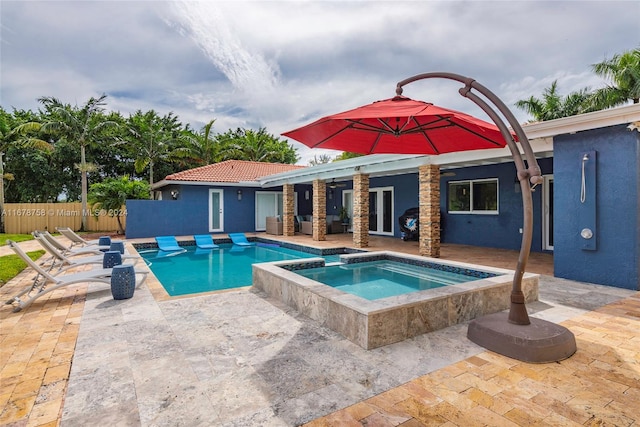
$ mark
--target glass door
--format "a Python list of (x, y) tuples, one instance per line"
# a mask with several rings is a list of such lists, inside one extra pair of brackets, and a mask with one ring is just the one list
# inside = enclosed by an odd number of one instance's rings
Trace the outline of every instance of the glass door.
[(266, 230), (266, 218), (272, 216), (280, 216), (282, 219), (283, 205), (283, 196), (282, 192), (256, 192), (255, 224), (256, 231), (262, 231)]
[(210, 189), (209, 194), (209, 232), (220, 232), (224, 231), (223, 228), (224, 221), (223, 216), (223, 190), (219, 189)]

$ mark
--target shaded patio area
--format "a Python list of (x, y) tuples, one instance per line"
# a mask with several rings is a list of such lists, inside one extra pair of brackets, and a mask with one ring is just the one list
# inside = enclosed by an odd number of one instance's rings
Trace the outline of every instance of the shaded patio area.
[[(282, 305), (246, 288), (232, 291), (157, 301), (149, 290), (151, 283), (142, 284), (131, 300), (114, 301), (105, 287), (81, 285), (55, 291), (19, 314), (4, 305), (0, 311), (2, 402), (1, 424), (36, 425), (161, 425), (290, 426), (309, 422), (313, 425), (469, 425), (594, 424), (631, 425), (638, 420), (640, 372), (640, 293), (553, 278), (537, 268), (552, 268), (551, 255), (533, 254), (527, 271), (542, 273), (539, 302), (528, 305), (531, 315), (564, 324), (577, 336), (579, 352), (565, 362), (537, 365), (518, 362), (484, 350), (466, 339), (466, 325), (459, 325), (367, 352), (332, 331)], [(515, 252), (443, 244), (442, 258), (510, 268)], [(372, 236), (369, 249), (378, 249), (417, 251), (417, 243)], [(308, 235), (287, 237), (302, 244), (350, 246), (339, 242), (350, 239), (350, 235), (328, 235), (325, 242), (312, 242)], [(31, 275), (25, 272), (0, 290), (2, 297)]]

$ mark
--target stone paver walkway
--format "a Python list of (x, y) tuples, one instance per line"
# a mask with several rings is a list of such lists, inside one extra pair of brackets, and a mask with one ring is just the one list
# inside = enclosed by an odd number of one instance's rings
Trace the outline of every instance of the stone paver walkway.
[[(10, 306), (0, 307), (0, 425), (14, 426), (101, 425), (294, 425), (308, 421), (310, 426), (527, 425), (637, 425), (640, 418), (640, 293), (571, 282), (545, 276), (541, 289), (541, 302), (528, 306), (539, 317), (563, 323), (577, 336), (578, 352), (564, 362), (536, 365), (523, 363), (485, 351), (466, 340), (464, 325), (369, 352), (357, 348), (319, 325), (248, 291), (156, 302), (144, 284), (131, 301), (117, 303), (97, 288), (77, 284), (51, 293), (21, 312), (12, 314)], [(31, 276), (28, 270), (0, 289), (2, 303)], [(245, 314), (246, 300), (259, 312)], [(112, 342), (101, 340), (98, 331), (111, 334)], [(137, 312), (139, 302), (151, 308), (148, 313)], [(362, 396), (351, 403), (346, 391)], [(253, 412), (252, 403), (262, 408), (259, 413)], [(263, 389), (253, 387), (257, 378)], [(111, 389), (102, 379), (114, 382)], [(343, 359), (334, 359), (336, 350)], [(114, 414), (113, 423), (105, 415)], [(82, 322), (84, 332), (78, 341)], [(189, 325), (202, 325), (189, 331)]]
[(615, 302), (562, 323), (576, 335), (578, 350), (574, 356), (558, 363), (536, 364), (523, 363), (491, 352), (482, 353), (413, 380), (342, 410), (308, 423), (306, 427), (335, 426), (570, 426), (635, 426), (640, 424), (640, 292), (631, 297)]

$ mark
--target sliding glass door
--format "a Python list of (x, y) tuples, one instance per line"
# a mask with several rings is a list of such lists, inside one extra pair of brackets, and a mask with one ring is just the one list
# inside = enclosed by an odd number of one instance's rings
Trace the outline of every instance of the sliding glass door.
[(256, 192), (255, 225), (256, 231), (264, 231), (266, 228), (266, 217), (275, 216), (281, 216), (283, 211), (283, 196), (282, 192), (264, 192), (260, 191)]

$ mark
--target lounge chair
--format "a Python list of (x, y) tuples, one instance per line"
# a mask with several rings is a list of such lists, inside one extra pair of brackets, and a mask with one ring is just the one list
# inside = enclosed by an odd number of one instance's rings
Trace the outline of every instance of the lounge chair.
[(186, 249), (180, 246), (174, 236), (156, 236), (155, 239), (158, 245), (159, 250), (164, 253), (161, 255), (176, 255), (181, 253), (186, 252)]
[(211, 235), (194, 235), (194, 237), (196, 244), (197, 248), (202, 249), (218, 249), (219, 247), (218, 245), (213, 242), (213, 239)]
[(109, 246), (98, 246), (99, 240), (92, 240), (90, 241), (86, 240), (73, 231), (70, 227), (56, 227), (56, 230), (69, 240), (71, 241), (71, 247), (77, 245), (85, 247), (88, 246), (95, 246), (102, 250), (109, 250)]
[[(34, 232), (34, 236), (35, 238), (50, 256), (49, 260), (50, 264), (49, 272), (50, 271), (57, 267), (58, 272), (66, 271), (70, 269), (89, 264), (103, 264), (104, 256), (105, 254), (99, 251), (99, 255), (83, 256), (78, 257), (66, 255), (60, 252), (41, 234)], [(139, 256), (123, 254), (125, 255), (121, 255), (123, 261), (132, 260), (134, 265), (143, 258)]]
[[(112, 272), (112, 269), (94, 269), (86, 271), (64, 274), (52, 274), (44, 269), (34, 261), (13, 241), (7, 239), (7, 245), (30, 267), (38, 274), (32, 284), (28, 285), (6, 302), (7, 305), (17, 303), (13, 311), (17, 312), (29, 306), (38, 298), (61, 287), (78, 283), (96, 282), (110, 284)], [(141, 279), (136, 284), (138, 287), (146, 278), (148, 271), (143, 271), (135, 270), (136, 275), (142, 275)], [(26, 300), (20, 299), (24, 295), (28, 296)]]
[(246, 237), (244, 233), (229, 233), (228, 235), (234, 245), (243, 246), (253, 246), (256, 244), (253, 242), (249, 242)]
[(99, 255), (105, 253), (99, 249), (99, 246), (90, 246), (74, 248), (71, 246), (68, 247), (62, 244), (57, 238), (52, 235), (47, 231), (39, 231), (37, 230), (32, 233), (35, 238), (37, 234), (43, 236), (48, 242), (60, 252), (68, 256), (85, 255), (93, 254), (94, 255)]

